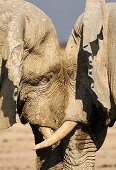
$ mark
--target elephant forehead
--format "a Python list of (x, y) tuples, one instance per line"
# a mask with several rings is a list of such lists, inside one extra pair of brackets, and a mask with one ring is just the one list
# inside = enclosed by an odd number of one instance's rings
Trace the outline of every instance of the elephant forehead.
[(29, 56), (23, 63), (23, 76), (32, 75), (41, 76), (48, 72), (53, 71), (57, 69), (60, 69), (61, 65), (58, 58), (53, 59), (53, 56), (52, 59), (49, 55), (49, 57), (43, 57), (33, 56)]

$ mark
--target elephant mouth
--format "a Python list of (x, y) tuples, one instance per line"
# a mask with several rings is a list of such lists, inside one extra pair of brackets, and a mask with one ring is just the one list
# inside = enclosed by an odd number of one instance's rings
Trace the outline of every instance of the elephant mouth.
[[(33, 150), (36, 150), (48, 147), (52, 145), (53, 145), (61, 140), (71, 132), (77, 124), (76, 122), (72, 121), (65, 121), (61, 126), (59, 129), (54, 132), (51, 128), (42, 126), (39, 126), (38, 129), (41, 133), (42, 134), (44, 139), (45, 139), (44, 141), (40, 143), (35, 145), (33, 148)], [(18, 112), (21, 120), (25, 123), (29, 122), (26, 120), (25, 122), (25, 119), (22, 114), (25, 103), (25, 101), (23, 102), (18, 102)], [(33, 124), (32, 121), (31, 123)]]
[(65, 121), (59, 129), (54, 133), (53, 132), (51, 129), (51, 128), (44, 127), (40, 127), (39, 129), (43, 136), (44, 136), (45, 140), (42, 142), (34, 146), (33, 150), (36, 150), (48, 147), (52, 145), (53, 145), (61, 140), (71, 132), (77, 124), (76, 122), (70, 121)]

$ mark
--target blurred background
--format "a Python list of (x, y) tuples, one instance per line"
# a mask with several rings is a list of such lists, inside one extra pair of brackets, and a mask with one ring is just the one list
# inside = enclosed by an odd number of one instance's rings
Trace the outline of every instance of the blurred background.
[[(34, 145), (34, 141), (33, 136), (31, 129), (27, 123), (25, 126), (23, 125), (18, 121), (19, 122), (12, 127), (7, 130), (1, 131), (0, 134), (0, 170), (35, 170), (35, 152), (31, 149)], [(85, 4), (85, 0), (27, 0), (27, 1), (32, 3), (44, 11), (52, 20), (56, 28), (56, 29), (58, 36), (60, 42), (67, 42), (69, 36), (73, 26), (78, 17), (84, 10)], [(108, 134), (104, 143), (102, 147), (97, 153), (96, 162), (96, 166), (95, 170), (116, 170), (116, 125), (113, 127), (108, 129)], [(116, 2), (116, 0), (112, 0), (112, 2)], [(106, 0), (106, 2), (111, 2), (108, 0)]]
[[(25, 0), (32, 3), (44, 11), (52, 20), (55, 26), (58, 36), (59, 41), (62, 42), (67, 42), (73, 26), (79, 16), (84, 10), (86, 0)], [(106, 2), (116, 2), (116, 0), (106, 0)]]

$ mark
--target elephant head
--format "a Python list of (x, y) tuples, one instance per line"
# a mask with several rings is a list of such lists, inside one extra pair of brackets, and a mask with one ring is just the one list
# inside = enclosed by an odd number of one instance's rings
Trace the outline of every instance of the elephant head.
[[(0, 23), (0, 36), (1, 74), (0, 78), (1, 82), (1, 91), (0, 102), (1, 106), (0, 115), (0, 128), (6, 128), (12, 125), (16, 122), (16, 112), (18, 112), (20, 118), (22, 123), (26, 123), (29, 122), (32, 128), (35, 138), (39, 138), (39, 141), (44, 138), (51, 136), (53, 130), (58, 129), (62, 124), (64, 120), (64, 108), (65, 104), (64, 85), (64, 79), (62, 57), (60, 53), (60, 48), (55, 29), (50, 18), (44, 14), (41, 10), (29, 3), (22, 0), (21, 1), (15, 0), (11, 1), (4, 0), (0, 2), (1, 13), (0, 11), (1, 18)], [(41, 155), (42, 152), (37, 155), (41, 159), (46, 159), (46, 154), (51, 155), (51, 149), (50, 151), (46, 151), (44, 156)], [(59, 158), (61, 163), (62, 156), (60, 154)], [(53, 164), (56, 164), (57, 160), (51, 157), (55, 160)], [(45, 166), (48, 166), (48, 163), (45, 163)], [(59, 151), (55, 153), (58, 155)]]
[[(16, 101), (18, 107), (18, 111), (21, 116), (31, 124), (37, 124), (41, 126), (51, 127), (55, 129), (60, 126), (59, 122), (62, 120), (63, 122), (63, 113), (62, 115), (64, 105), (63, 72), (62, 64), (62, 60), (59, 49), (59, 44), (57, 39), (57, 35), (54, 27), (51, 21), (42, 11), (30, 4), (26, 2), (22, 1), (21, 2), (15, 1), (13, 2), (9, 0), (7, 4), (4, 0), (1, 4), (3, 13), (2, 14), (2, 22), (8, 23), (3, 27), (4, 39), (5, 39), (4, 44), (3, 54), (6, 62), (5, 66), (8, 71), (8, 76), (9, 80), (13, 82), (14, 87), (18, 87), (18, 98)], [(61, 110), (58, 109), (60, 105)], [(6, 10), (4, 13), (4, 8)], [(59, 119), (59, 121), (56, 120)]]
[[(40, 151), (36, 151), (38, 158), (38, 169), (58, 169), (93, 169), (95, 160), (95, 153), (101, 146), (105, 138), (107, 129), (106, 124), (108, 114), (105, 113), (110, 106), (108, 80), (107, 76), (105, 42), (106, 40), (104, 35), (107, 30), (105, 20), (107, 20), (105, 14), (105, 2), (101, 0), (94, 1), (87, 0), (86, 3), (85, 12), (79, 17), (72, 30), (65, 52), (64, 57), (61, 56), (56, 31), (50, 19), (40, 10), (34, 6), (26, 2), (22, 1), (18, 2), (18, 0), (10, 1), (3, 0), (0, 4), (2, 13), (1, 28), (1, 42), (2, 56), (4, 56), (1, 63), (2, 63), (1, 87), (8, 87), (6, 79), (12, 84), (12, 96), (14, 92), (13, 104), (14, 104), (11, 109), (12, 112), (17, 109), (22, 123), (30, 122), (35, 138), (35, 142), (37, 145), (33, 149), (41, 149)], [(3, 118), (7, 114), (3, 109), (2, 111)], [(101, 78), (103, 82), (102, 86), (99, 85)], [(103, 90), (104, 96), (100, 94), (100, 90)], [(3, 93), (5, 95), (4, 88), (2, 88)], [(61, 140), (60, 144), (54, 144), (60, 141)], [(9, 98), (5, 97), (7, 101)], [(47, 139), (44, 142), (43, 139)], [(3, 104), (3, 99), (1, 103)], [(47, 147), (52, 145), (52, 147)]]

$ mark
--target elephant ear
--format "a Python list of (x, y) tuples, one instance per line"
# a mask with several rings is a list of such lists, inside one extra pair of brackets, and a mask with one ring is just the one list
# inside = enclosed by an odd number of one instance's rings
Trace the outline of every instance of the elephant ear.
[[(88, 74), (91, 78), (91, 87), (93, 91), (95, 94), (94, 96), (97, 96), (97, 101), (99, 101), (105, 108), (109, 108), (111, 107), (110, 102), (110, 95), (108, 82), (107, 67), (107, 49), (106, 45), (107, 39), (107, 14), (108, 16), (107, 9), (105, 4), (105, 0), (87, 0), (86, 3), (84, 15), (83, 20), (83, 50), (89, 53), (89, 65), (88, 70), (89, 68)], [(96, 97), (95, 98), (93, 97), (93, 100), (94, 98), (96, 103)]]
[[(65, 120), (76, 121), (87, 123), (92, 123), (94, 118), (92, 115), (93, 111), (92, 109), (93, 101), (96, 106), (101, 105), (106, 108), (110, 108), (110, 95), (108, 83), (107, 66), (107, 46), (108, 14), (107, 9), (104, 1), (96, 0), (87, 0), (86, 3), (85, 12), (79, 17), (74, 26), (68, 41), (64, 56), (65, 64), (65, 71), (68, 75), (67, 84), (66, 90), (68, 91), (68, 95), (67, 106), (65, 111), (66, 115), (65, 116)], [(77, 87), (74, 90), (73, 87)], [(74, 73), (76, 69), (76, 74)], [(76, 86), (73, 84), (76, 83)]]
[(103, 11), (104, 3), (106, 1), (102, 0), (87, 0), (86, 2), (84, 15), (83, 20), (83, 48), (89, 52), (89, 53), (93, 53), (92, 52), (91, 48), (90, 43), (96, 40), (98, 35), (100, 34), (102, 26), (103, 26), (103, 19), (104, 15)]
[(24, 27), (25, 19), (24, 15), (19, 13), (20, 14), (15, 15), (14, 19), (9, 23), (9, 27), (7, 39), (7, 43), (8, 47), (6, 48), (7, 52), (7, 62), (6, 66), (8, 69), (8, 75), (11, 81), (13, 81), (14, 85), (18, 87), (19, 87), (20, 79), (21, 81), (22, 64), (23, 47), (24, 44), (23, 39)]
[(23, 41), (24, 25), (25, 18), (24, 15), (19, 13), (14, 16), (8, 24), (7, 34), (5, 36), (4, 46), (2, 51), (2, 63), (1, 74), (2, 80), (1, 84), (0, 97), (0, 129), (8, 128), (9, 127), (13, 125), (16, 121), (16, 109), (17, 93), (17, 89), (18, 89), (21, 78), (22, 66), (23, 45)]

